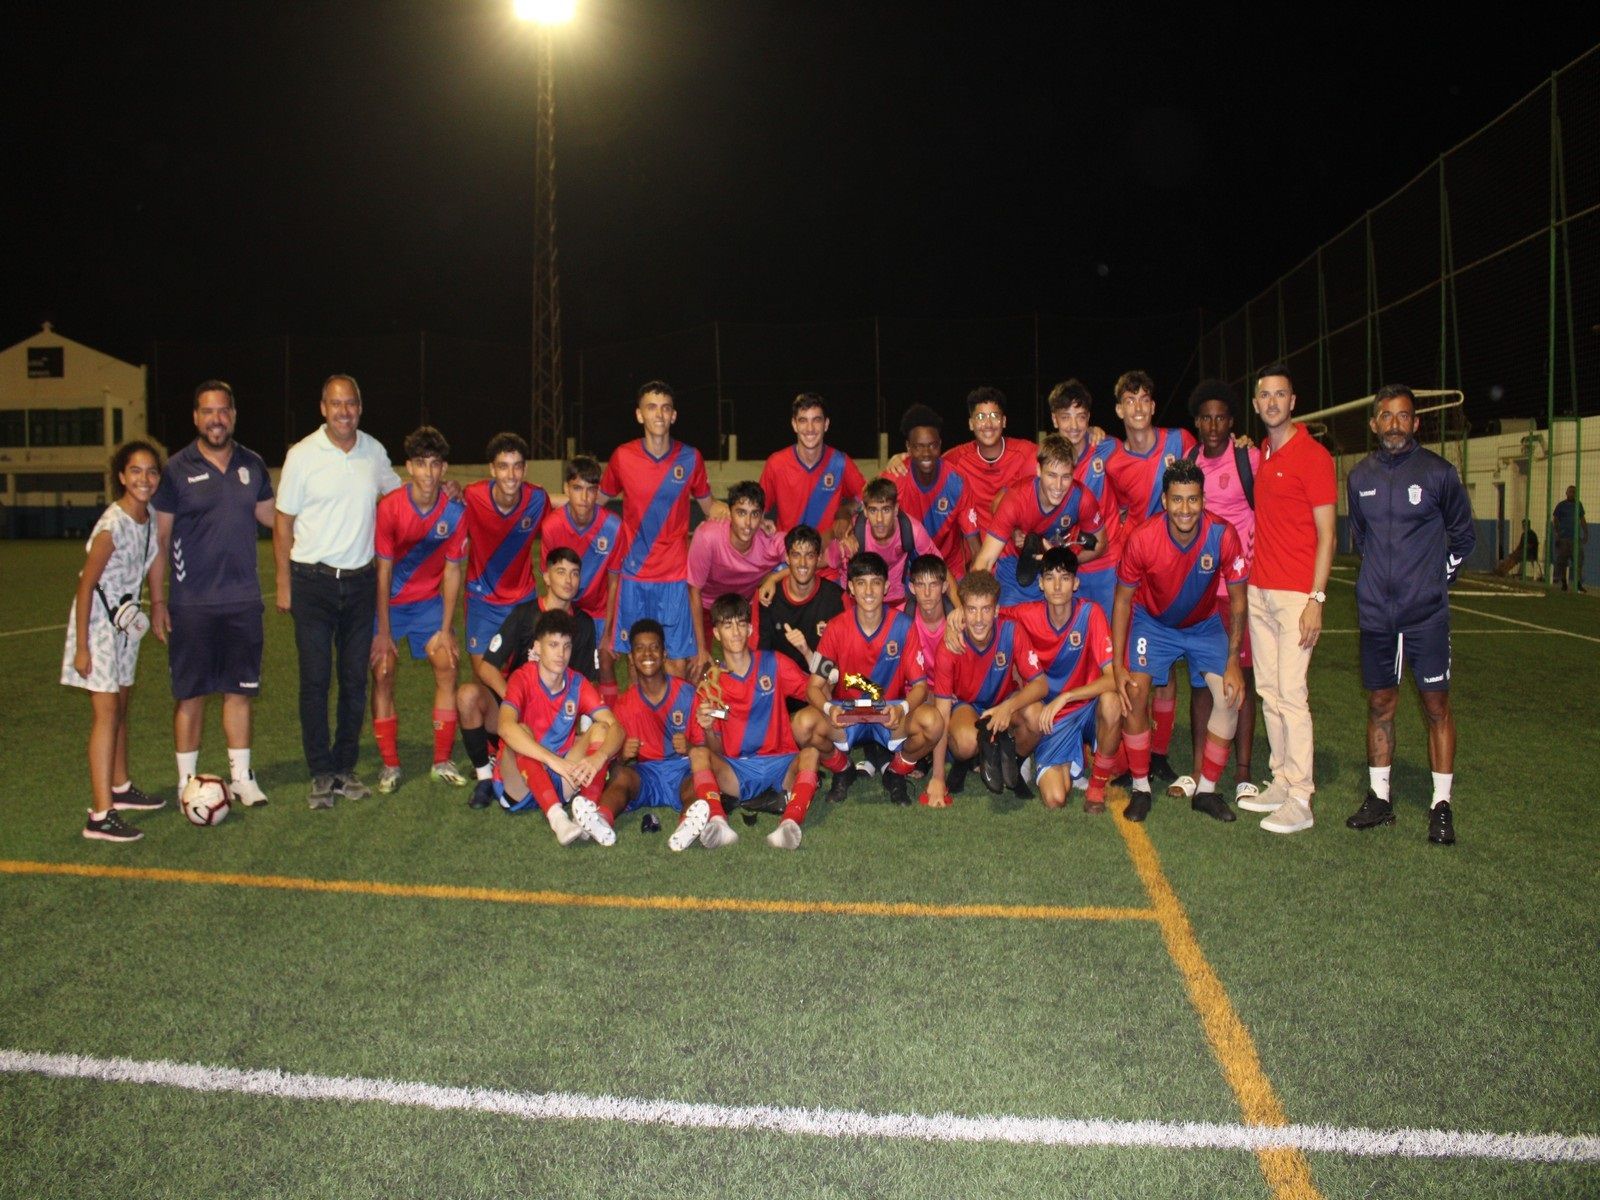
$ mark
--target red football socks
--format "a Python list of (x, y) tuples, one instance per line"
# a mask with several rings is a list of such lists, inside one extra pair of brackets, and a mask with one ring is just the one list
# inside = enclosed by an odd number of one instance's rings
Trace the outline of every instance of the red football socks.
[(1087, 795), (1087, 799), (1094, 802), (1103, 802), (1107, 785), (1115, 770), (1116, 758), (1096, 751), (1093, 757)]
[(1202, 761), (1202, 777), (1214, 786), (1223, 773), (1230, 751), (1230, 742), (1218, 742), (1208, 732), (1205, 742)]
[(790, 799), (783, 812), (782, 819), (794, 820), (798, 824), (804, 823), (810, 805), (819, 786), (818, 773), (814, 770), (802, 770), (798, 774)]
[(434, 749), (434, 763), (446, 762), (451, 756), (457, 728), (457, 711), (453, 708), (433, 709)]
[(1165, 755), (1169, 751), (1175, 720), (1176, 699), (1157, 696), (1152, 699), (1153, 729), (1151, 748), (1154, 753)]
[(888, 769), (902, 776), (909, 776), (916, 768), (916, 763), (907, 761), (901, 752), (897, 751), (888, 765)]
[(850, 764), (848, 753), (836, 747), (831, 755), (821, 761), (821, 767), (834, 774), (838, 774), (848, 769)]
[(1125, 732), (1121, 743), (1126, 752), (1129, 771), (1135, 780), (1148, 779), (1151, 759), (1151, 733), (1147, 730), (1140, 733)]
[(400, 763), (397, 742), (398, 717), (374, 718), (372, 723), (374, 734), (384, 765), (388, 767), (398, 767)]
[(608, 707), (613, 707), (618, 701), (620, 693), (618, 685), (614, 680), (600, 682), (599, 689), (602, 700)]
[(725, 817), (725, 811), (721, 802), (720, 788), (713, 772), (709, 770), (698, 770), (693, 773), (693, 787), (696, 797), (707, 802), (712, 817)]

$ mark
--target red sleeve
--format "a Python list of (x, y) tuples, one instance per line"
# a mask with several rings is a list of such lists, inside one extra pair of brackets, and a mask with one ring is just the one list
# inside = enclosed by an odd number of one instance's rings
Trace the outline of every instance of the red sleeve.
[(698, 715), (704, 699), (697, 692), (691, 710), (690, 718), (685, 735), (690, 746), (704, 746), (706, 742), (705, 731), (699, 722)]
[(1001, 491), (998, 505), (987, 521), (986, 535), (994, 537), (1007, 544), (1018, 524), (1017, 513), (1017, 499), (1022, 493), (1010, 488)]
[(1236, 529), (1230, 524), (1225, 531), (1221, 544), (1222, 577), (1227, 584), (1236, 584), (1245, 582), (1249, 576), (1248, 564)]
[(690, 495), (697, 500), (710, 496), (711, 492), (709, 487), (708, 478), (703, 458), (697, 450), (695, 456), (695, 466), (689, 487)]
[[(446, 544), (445, 549), (446, 559), (453, 562), (465, 559), (468, 554), (468, 541), (467, 522), (464, 511), (462, 517), (458, 523), (455, 533)], [(541, 537), (541, 545), (544, 543)]]
[(818, 643), (817, 650), (822, 657), (833, 661), (837, 663), (840, 650), (840, 644), (842, 637), (837, 628), (840, 617), (835, 617), (829, 621)]
[(862, 495), (865, 483), (864, 477), (852, 458), (846, 455), (843, 479), (839, 494), (841, 502), (852, 499), (859, 499)]
[(599, 485), (601, 492), (614, 497), (622, 495), (620, 471), (617, 465), (617, 457), (622, 448), (618, 446), (618, 451), (614, 451), (612, 455), (607, 462)]
[(765, 506), (764, 513), (768, 511), (775, 511), (777, 507), (777, 480), (773, 465), (773, 459), (770, 455), (763, 466), (758, 482), (765, 498)]
[(1116, 569), (1118, 583), (1133, 587), (1137, 587), (1145, 572), (1145, 565), (1139, 552), (1144, 540), (1136, 535), (1127, 539), (1124, 545), (1121, 558)]
[(603, 700), (597, 688), (585, 678), (580, 677), (580, 689), (578, 701), (580, 714), (591, 716), (599, 712), (609, 712), (608, 707)]
[(1313, 508), (1337, 503), (1337, 480), (1333, 459), (1326, 449), (1312, 440), (1311, 445), (1315, 447), (1316, 453), (1308, 463), (1305, 479), (1305, 488), (1308, 502)]
[(391, 560), (395, 558), (394, 534), (394, 519), (392, 515), (392, 506), (380, 500), (376, 509), (375, 554), (380, 558)]
[(933, 693), (937, 697), (954, 698), (954, 678), (955, 658), (942, 643), (934, 651), (934, 666), (932, 674)]
[(808, 697), (809, 674), (785, 654), (778, 654), (779, 689), (785, 697), (803, 701)]
[(1088, 622), (1088, 645), (1085, 649), (1094, 654), (1098, 668), (1102, 671), (1111, 663), (1113, 655), (1112, 639), (1107, 619), (1100, 607), (1096, 604), (1089, 613)]
[(1189, 429), (1180, 427), (1181, 443), (1185, 457), (1198, 446), (1198, 440)]
[(1080, 501), (1078, 526), (1080, 531), (1093, 533), (1099, 531), (1103, 524), (1101, 508), (1092, 491), (1080, 484), (1074, 484), (1082, 488), (1082, 497)]
[(1038, 674), (1042, 666), (1026, 628), (1021, 623), (1014, 623), (1012, 662), (1016, 676), (1025, 683)]
[(508, 679), (506, 693), (502, 702), (511, 706), (520, 719), (526, 703), (526, 677), (530, 675), (537, 676), (537, 667), (531, 667), (527, 670), (514, 670)]

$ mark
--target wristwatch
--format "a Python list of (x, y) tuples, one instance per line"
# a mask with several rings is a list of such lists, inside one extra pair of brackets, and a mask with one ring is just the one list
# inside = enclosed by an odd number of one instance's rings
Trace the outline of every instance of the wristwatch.
[(1309, 592), (1309, 599), (1317, 602), (1324, 605), (1326, 601), (1326, 592), (1319, 590)]

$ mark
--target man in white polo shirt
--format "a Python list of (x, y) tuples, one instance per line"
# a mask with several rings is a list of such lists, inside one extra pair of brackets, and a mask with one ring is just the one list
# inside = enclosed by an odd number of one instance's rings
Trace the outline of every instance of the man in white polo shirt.
[[(312, 779), (308, 802), (312, 809), (332, 808), (337, 794), (355, 800), (371, 793), (354, 773), (364, 715), (376, 602), (374, 565), (376, 501), (402, 484), (381, 444), (358, 428), (363, 403), (355, 379), (336, 373), (324, 383), (320, 402), (325, 424), (289, 449), (280, 478), (274, 533), (278, 611), (293, 613), (300, 678), (299, 711), (304, 751)], [(336, 656), (339, 692), (335, 733), (329, 745), (328, 696)]]

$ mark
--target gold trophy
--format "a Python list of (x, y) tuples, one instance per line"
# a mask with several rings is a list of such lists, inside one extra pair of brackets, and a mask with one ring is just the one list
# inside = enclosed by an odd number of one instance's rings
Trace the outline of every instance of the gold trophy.
[(848, 673), (842, 677), (842, 685), (863, 693), (859, 698), (834, 700), (838, 710), (836, 721), (841, 726), (866, 722), (882, 723), (887, 705), (882, 696), (882, 689), (871, 679), (856, 673)]
[(722, 688), (721, 679), (722, 668), (713, 661), (697, 687), (697, 692), (704, 703), (708, 714), (715, 720), (727, 719), (729, 712)]

